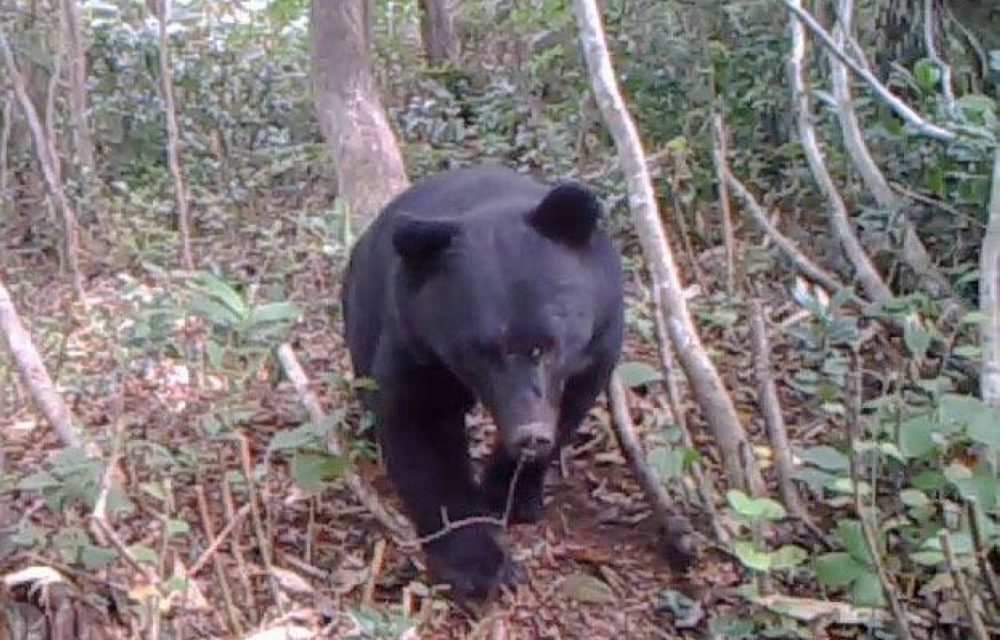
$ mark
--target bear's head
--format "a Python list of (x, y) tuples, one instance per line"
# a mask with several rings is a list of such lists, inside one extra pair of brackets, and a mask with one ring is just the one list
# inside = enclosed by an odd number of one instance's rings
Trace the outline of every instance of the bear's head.
[(590, 366), (587, 348), (594, 336), (607, 275), (595, 250), (601, 207), (596, 197), (583, 187), (569, 184), (555, 187), (540, 201), (518, 200), (469, 212), (459, 218), (428, 219), (400, 215), (393, 230), (393, 245), (401, 260), (401, 280), (396, 292), (399, 321), (407, 345), (421, 358), (446, 368), (484, 403), (499, 428), (502, 442), (511, 455), (544, 456), (551, 452), (556, 442), (560, 400), (566, 380)]

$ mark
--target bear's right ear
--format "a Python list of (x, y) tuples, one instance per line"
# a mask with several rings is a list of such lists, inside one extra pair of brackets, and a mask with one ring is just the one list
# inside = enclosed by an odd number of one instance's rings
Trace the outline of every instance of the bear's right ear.
[(602, 213), (600, 202), (590, 190), (580, 185), (572, 183), (566, 183), (553, 188), (539, 205), (527, 215), (527, 220), (538, 232), (554, 241), (577, 247), (586, 245), (596, 228)]
[(445, 250), (459, 232), (459, 225), (451, 221), (418, 218), (403, 214), (399, 214), (395, 222), (392, 238), (394, 248), (404, 261), (413, 265), (423, 264)]

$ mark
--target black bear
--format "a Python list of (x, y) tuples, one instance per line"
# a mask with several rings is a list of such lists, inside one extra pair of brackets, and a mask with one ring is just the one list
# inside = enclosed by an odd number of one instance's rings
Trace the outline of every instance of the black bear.
[[(351, 257), (342, 292), (347, 341), (356, 375), (374, 379), (377, 389), (364, 393), (364, 403), (375, 415), (378, 438), (391, 480), (420, 536), (440, 531), (444, 522), (479, 515), (501, 515), (506, 511), (509, 485), (520, 462), (508, 514), (511, 522), (534, 522), (542, 515), (543, 482), (547, 467), (561, 446), (565, 445), (604, 388), (621, 351), (624, 324), (621, 264), (608, 236), (599, 225), (601, 206), (591, 191), (571, 183), (552, 187), (503, 167), (480, 167), (446, 172), (422, 181), (393, 200), (358, 240)], [(515, 583), (521, 576), (500, 539), (498, 527), (489, 523), (458, 527), (424, 545), (430, 571), (452, 586), (458, 597), (484, 598), (501, 585)], [(479, 484), (473, 476), (464, 417), (479, 400), (498, 426), (499, 442)]]

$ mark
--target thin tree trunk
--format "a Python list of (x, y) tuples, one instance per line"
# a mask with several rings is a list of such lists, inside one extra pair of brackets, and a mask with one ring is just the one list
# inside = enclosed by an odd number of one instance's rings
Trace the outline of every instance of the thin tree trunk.
[(806, 50), (806, 32), (798, 16), (802, 11), (801, 0), (784, 0), (792, 11), (790, 18), (791, 48), (789, 66), (793, 105), (796, 111), (800, 139), (812, 174), (827, 203), (828, 213), (839, 243), (855, 271), (857, 278), (872, 301), (882, 305), (892, 298), (892, 293), (865, 252), (856, 235), (846, 207), (826, 166), (814, 127), (806, 78), (805, 60)]
[(61, 0), (61, 10), (63, 15), (66, 51), (69, 61), (69, 101), (71, 118), (73, 125), (74, 145), (81, 166), (92, 175), (96, 169), (94, 149), (89, 127), (88, 110), (86, 45), (85, 46), (82, 20), (77, 0)]
[(20, 375), (32, 398), (45, 418), (52, 426), (61, 440), (66, 446), (79, 447), (82, 443), (73, 426), (73, 418), (69, 409), (56, 389), (29, 334), (21, 322), (9, 293), (0, 279), (0, 333)]
[(181, 265), (188, 270), (194, 270), (194, 262), (191, 245), (190, 216), (187, 191), (180, 152), (180, 141), (176, 107), (174, 99), (170, 53), (167, 29), (171, 14), (171, 0), (155, 0), (158, 23), (159, 64), (161, 86), (168, 137), (167, 142), (168, 163), (174, 186), (177, 209), (179, 231), (181, 236)]
[(65, 236), (65, 248), (66, 258), (77, 296), (81, 302), (87, 302), (79, 256), (79, 240), (78, 219), (75, 211), (65, 193), (58, 171), (58, 158), (52, 141), (47, 136), (42, 122), (28, 92), (25, 82), (4, 33), (0, 29), (0, 54), (3, 58), (8, 77), (26, 120), (36, 149), (36, 153), (48, 191), (63, 219)]
[[(702, 344), (687, 308), (680, 279), (666, 235), (661, 225), (654, 192), (638, 133), (619, 90), (612, 65), (596, 0), (574, 0), (581, 41), (592, 87), (605, 122), (613, 137), (628, 187), (630, 207), (653, 281), (653, 286), (659, 288), (664, 302), (665, 322), (679, 360), (690, 382), (692, 389), (719, 446), (724, 467), (731, 486), (742, 487), (746, 485), (740, 459), (740, 450), (748, 441), (730, 396)], [(751, 484), (763, 486), (758, 473), (751, 475)]]
[(384, 111), (372, 76), (365, 3), (354, 1), (313, 0), (311, 11), (311, 53), (314, 100), (320, 127), (329, 145), (337, 176), (338, 193), (348, 206), (349, 214), (359, 228), (366, 227), (389, 201), (408, 186), (403, 159)]
[(980, 267), (980, 308), (983, 314), (981, 343), (983, 355), (981, 377), (981, 394), (984, 401), (992, 407), (1000, 409), (1000, 147), (995, 152), (991, 201), (989, 206), (988, 223), (981, 250)]
[(420, 0), (421, 18), (421, 33), (423, 46), (426, 58), (431, 63), (437, 65), (448, 63), (456, 64), (458, 60), (458, 42), (455, 31), (454, 14), (454, 9), (450, 0)]

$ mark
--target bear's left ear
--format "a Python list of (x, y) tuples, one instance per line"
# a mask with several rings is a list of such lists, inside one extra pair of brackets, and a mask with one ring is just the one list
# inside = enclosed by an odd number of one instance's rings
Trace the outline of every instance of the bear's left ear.
[(534, 210), (527, 215), (527, 222), (543, 235), (552, 240), (573, 246), (581, 246), (589, 241), (596, 227), (602, 212), (600, 202), (591, 191), (578, 184), (567, 183), (555, 187)]
[(412, 265), (424, 264), (449, 247), (453, 239), (459, 232), (459, 225), (453, 221), (418, 218), (402, 213), (397, 215), (393, 230), (392, 240), (394, 248), (404, 261)]

